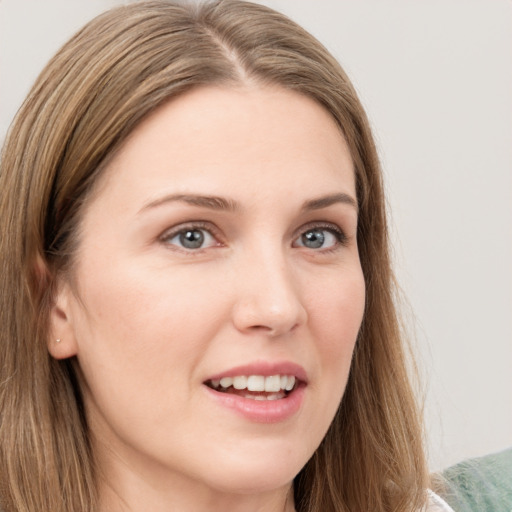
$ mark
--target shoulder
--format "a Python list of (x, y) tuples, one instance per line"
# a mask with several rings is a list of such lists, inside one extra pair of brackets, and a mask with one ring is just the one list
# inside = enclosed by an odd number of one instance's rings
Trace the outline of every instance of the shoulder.
[(427, 490), (428, 498), (427, 505), (423, 512), (454, 512), (452, 508), (441, 498), (431, 490)]
[(470, 512), (484, 510), (499, 512), (512, 510), (512, 448), (507, 450), (477, 458), (464, 461), (443, 471), (442, 476), (444, 478), (446, 490), (442, 495), (460, 512)]

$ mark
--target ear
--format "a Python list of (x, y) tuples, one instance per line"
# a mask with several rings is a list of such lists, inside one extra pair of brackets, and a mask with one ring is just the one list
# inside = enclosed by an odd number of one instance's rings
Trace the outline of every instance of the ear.
[(59, 276), (54, 284), (54, 292), (50, 309), (49, 328), (49, 339), (47, 340), (48, 352), (56, 359), (65, 359), (76, 355), (78, 346), (76, 340), (72, 311), (72, 306), (77, 300), (68, 282)]

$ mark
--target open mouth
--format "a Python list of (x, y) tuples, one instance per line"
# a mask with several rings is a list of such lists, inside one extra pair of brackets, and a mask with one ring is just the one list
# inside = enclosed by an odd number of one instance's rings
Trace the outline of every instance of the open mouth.
[(266, 401), (279, 400), (285, 398), (299, 386), (299, 381), (294, 375), (275, 375), (271, 376), (251, 375), (247, 376), (242, 375), (231, 377), (224, 377), (218, 380), (211, 379), (205, 382), (205, 385), (218, 392), (230, 394), (253, 400), (268, 400)]

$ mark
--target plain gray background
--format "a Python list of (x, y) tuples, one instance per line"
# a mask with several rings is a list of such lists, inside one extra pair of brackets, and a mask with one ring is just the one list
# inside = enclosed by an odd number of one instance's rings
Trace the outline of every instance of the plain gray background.
[[(388, 189), (397, 274), (415, 316), (404, 310), (414, 331), (420, 366), (426, 385), (426, 411), (431, 467), (436, 470), (462, 459), (496, 451), (512, 445), (512, 75), (512, 2), (508, 0), (431, 0), (427, 3), (413, 0), (277, 0), (261, 2), (286, 13), (316, 35), (341, 62), (352, 79), (370, 116), (379, 147)], [(120, 2), (103, 0), (0, 0), (0, 140), (40, 69), (61, 44), (92, 16)]]

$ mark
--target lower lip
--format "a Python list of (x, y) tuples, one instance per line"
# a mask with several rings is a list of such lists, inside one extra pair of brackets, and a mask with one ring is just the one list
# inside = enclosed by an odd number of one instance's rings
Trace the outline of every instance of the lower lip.
[(285, 398), (274, 400), (255, 400), (238, 396), (233, 394), (218, 392), (205, 385), (204, 387), (212, 398), (222, 406), (232, 410), (249, 420), (253, 422), (262, 423), (277, 423), (282, 422), (290, 418), (298, 412), (303, 402), (305, 386), (301, 385), (291, 392)]

